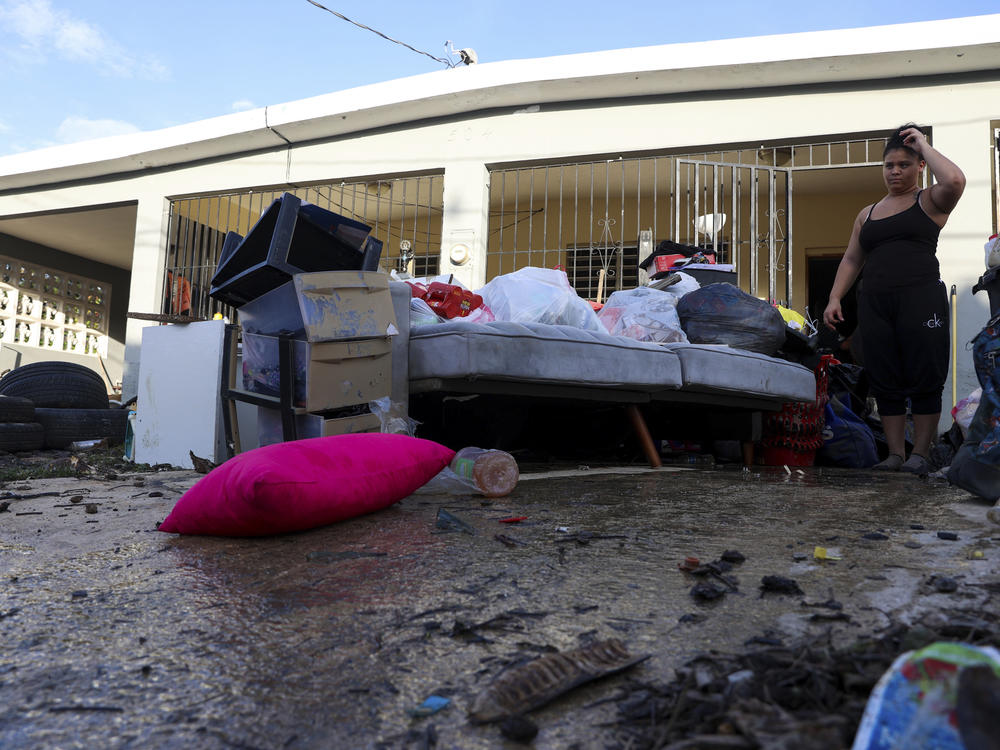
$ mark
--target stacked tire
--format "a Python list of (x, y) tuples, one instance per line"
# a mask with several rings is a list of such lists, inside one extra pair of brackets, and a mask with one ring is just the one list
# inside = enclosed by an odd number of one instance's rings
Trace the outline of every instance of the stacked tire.
[(44, 427), (36, 421), (35, 408), (33, 402), (25, 398), (0, 395), (0, 451), (13, 452), (29, 451), (41, 449), (44, 444)]
[[(0, 381), (0, 397), (28, 402), (33, 405), (33, 421), (41, 427), (43, 440), (39, 447), (60, 449), (78, 441), (108, 438), (111, 443), (123, 442), (126, 430), (127, 410), (119, 408), (110, 408), (106, 386), (100, 375), (87, 367), (73, 363), (52, 361), (27, 364), (10, 371)], [(11, 441), (19, 430), (15, 428), (9, 431)], [(34, 448), (20, 448), (17, 450), (30, 450)], [(0, 437), (0, 449), (3, 441)]]

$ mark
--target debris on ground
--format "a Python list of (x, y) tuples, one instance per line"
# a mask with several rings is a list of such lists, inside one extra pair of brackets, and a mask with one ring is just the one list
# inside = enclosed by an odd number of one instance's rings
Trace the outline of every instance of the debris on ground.
[(645, 660), (649, 656), (632, 656), (622, 642), (616, 639), (595, 642), (576, 650), (549, 654), (501, 673), (488, 688), (477, 696), (469, 713), (470, 720), (476, 723), (488, 723), (524, 714), (583, 684), (627, 669)]
[(439, 508), (437, 513), (435, 527), (445, 531), (459, 531), (471, 535), (475, 535), (475, 530), (468, 523), (443, 508)]
[[(954, 632), (956, 623), (943, 623), (937, 628), (892, 624), (882, 635), (863, 638), (836, 649), (829, 632), (793, 646), (771, 645), (739, 654), (702, 653), (677, 671), (674, 679), (668, 683), (630, 682), (620, 688), (616, 701), (617, 718), (610, 723), (619, 747), (684, 749), (717, 748), (820, 750), (850, 747), (872, 690), (900, 654), (942, 640), (943, 631)], [(972, 645), (997, 645), (1000, 641), (998, 617), (964, 631)], [(755, 643), (773, 643), (772, 639), (760, 638)]]
[(434, 714), (444, 709), (451, 703), (451, 699), (437, 695), (431, 695), (418, 706), (407, 711), (410, 716), (416, 718), (423, 718)]
[(795, 580), (790, 578), (774, 575), (764, 576), (761, 581), (761, 595), (768, 593), (795, 595), (804, 595), (803, 591)]

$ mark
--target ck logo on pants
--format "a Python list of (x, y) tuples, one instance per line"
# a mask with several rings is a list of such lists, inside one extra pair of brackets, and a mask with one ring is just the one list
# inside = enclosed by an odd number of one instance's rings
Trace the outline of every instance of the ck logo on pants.
[(924, 322), (922, 325), (931, 328), (939, 328), (943, 327), (944, 323), (935, 313), (932, 318)]

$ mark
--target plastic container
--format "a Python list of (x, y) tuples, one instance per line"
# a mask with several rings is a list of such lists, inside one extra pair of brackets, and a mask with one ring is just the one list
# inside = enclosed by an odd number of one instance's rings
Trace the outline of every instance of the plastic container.
[(510, 454), (503, 451), (466, 447), (457, 452), (450, 465), (451, 470), (459, 477), (472, 482), (485, 497), (500, 497), (510, 494), (516, 486), (519, 478), (519, 471), (516, 460)]
[(296, 273), (341, 270), (377, 270), (383, 243), (368, 236), (371, 228), (367, 225), (302, 201), (291, 193), (285, 193), (267, 208), (245, 237), (233, 232), (227, 233), (216, 271), (211, 281), (210, 296), (227, 304), (239, 307), (284, 284)]

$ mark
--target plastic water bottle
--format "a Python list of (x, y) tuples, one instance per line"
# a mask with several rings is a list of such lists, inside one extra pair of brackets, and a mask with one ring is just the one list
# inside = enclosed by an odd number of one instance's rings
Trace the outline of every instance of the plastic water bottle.
[(457, 452), (450, 465), (453, 472), (460, 477), (473, 483), (482, 495), (489, 497), (499, 497), (507, 495), (515, 488), (519, 478), (519, 469), (513, 456), (503, 451), (482, 449), (474, 447), (466, 447)]

